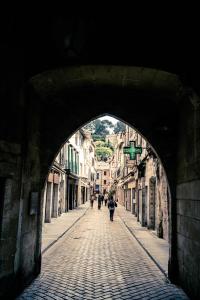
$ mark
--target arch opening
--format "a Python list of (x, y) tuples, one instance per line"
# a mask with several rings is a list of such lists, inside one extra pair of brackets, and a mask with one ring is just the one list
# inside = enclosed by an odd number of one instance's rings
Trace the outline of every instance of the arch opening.
[[(100, 116), (105, 114), (113, 116), (132, 125), (147, 138), (149, 143), (154, 146), (156, 153), (158, 153), (166, 171), (171, 189), (171, 199), (175, 198), (176, 183), (175, 174), (173, 171), (173, 167), (176, 163), (177, 131), (177, 110), (181, 97), (183, 88), (177, 76), (176, 75), (165, 72), (143, 68), (112, 66), (83, 66), (70, 69), (65, 69), (47, 72), (35, 77), (30, 81), (32, 96), (35, 105), (35, 99), (39, 107), (41, 117), (40, 122), (41, 133), (40, 140), (40, 159), (42, 163), (40, 177), (40, 184), (43, 184), (47, 175), (47, 170), (54, 160), (55, 154), (66, 139), (67, 135), (69, 137), (81, 126), (94, 118), (93, 116)], [(177, 279), (176, 217), (174, 212), (176, 209), (176, 204), (171, 200), (169, 209), (171, 218), (169, 231), (170, 235), (169, 266), (169, 275), (171, 279)], [(40, 222), (40, 227), (42, 222), (41, 217)], [(39, 237), (42, 232), (38, 232)]]
[[(112, 115), (104, 113), (81, 126), (67, 138), (58, 151), (52, 164), (46, 180), (44, 190), (43, 223), (44, 232), (42, 240), (42, 252), (45, 253), (54, 242), (50, 238), (52, 225), (48, 226), (50, 222), (56, 223), (55, 219), (60, 217), (67, 218), (67, 213), (88, 203), (93, 204), (90, 199), (93, 197), (97, 200), (101, 194), (107, 200), (112, 195), (119, 205), (132, 215), (133, 220), (139, 224), (143, 229), (146, 228), (154, 235), (164, 240), (160, 245), (160, 255), (155, 256), (153, 249), (155, 245), (147, 247), (145, 239), (142, 241), (141, 236), (142, 245), (165, 275), (167, 275), (168, 271), (169, 245), (171, 241), (170, 230), (170, 217), (171, 195), (166, 173), (160, 159), (155, 150), (141, 133), (131, 125)], [(65, 232), (67, 227), (64, 226), (59, 233), (61, 236)], [(126, 224), (126, 220), (119, 213), (118, 217)]]

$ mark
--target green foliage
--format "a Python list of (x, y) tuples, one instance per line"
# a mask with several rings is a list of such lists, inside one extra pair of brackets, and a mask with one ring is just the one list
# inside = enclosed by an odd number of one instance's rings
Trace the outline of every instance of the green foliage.
[[(98, 161), (99, 160), (107, 161), (107, 159), (111, 157), (113, 153), (114, 149), (110, 141), (105, 142), (106, 135), (110, 134), (110, 129), (115, 127), (112, 122), (108, 120), (103, 120), (97, 119), (84, 126), (84, 129), (90, 130), (92, 134), (93, 142), (94, 140), (96, 148), (95, 150)], [(120, 124), (117, 126), (118, 130), (125, 124), (121, 123), (123, 124), (120, 128)], [(122, 122), (117, 122), (120, 123)]]
[(103, 136), (98, 135), (94, 134), (92, 134), (92, 138), (94, 142), (98, 141), (102, 141), (105, 142), (105, 137)]
[(93, 121), (84, 126), (83, 128), (90, 131), (92, 134), (93, 139), (94, 141), (101, 140), (105, 140), (106, 135), (107, 135), (111, 132), (108, 130), (114, 127), (114, 126), (112, 122), (108, 120), (103, 120), (97, 119)]
[(108, 161), (107, 160), (108, 158), (112, 156), (113, 152), (110, 148), (102, 146), (98, 146), (97, 148), (96, 146), (95, 152), (97, 156), (98, 160)]
[(100, 146), (109, 148), (114, 151), (114, 149), (111, 143), (110, 142), (106, 142), (101, 140), (97, 141), (95, 141), (95, 145), (96, 147), (100, 147)]
[(126, 126), (125, 123), (124, 123), (120, 121), (119, 121), (115, 124), (114, 129), (114, 133), (117, 134), (117, 133), (125, 131)]
[(113, 152), (114, 150), (113, 146), (109, 140), (107, 141), (109, 142), (106, 142), (105, 141), (104, 146), (110, 148)]
[(105, 127), (110, 128), (114, 128), (114, 126), (112, 122), (108, 120), (102, 120), (101, 122)]
[(102, 121), (98, 119), (94, 121), (95, 126), (95, 130), (94, 134), (105, 137), (105, 136), (109, 134), (109, 130), (107, 129), (110, 127), (109, 122), (110, 123), (108, 120), (109, 123), (107, 123), (106, 120)]
[(95, 143), (96, 149), (96, 153), (98, 160), (102, 160), (105, 161), (112, 156), (114, 150), (112, 144), (110, 142), (96, 141)]

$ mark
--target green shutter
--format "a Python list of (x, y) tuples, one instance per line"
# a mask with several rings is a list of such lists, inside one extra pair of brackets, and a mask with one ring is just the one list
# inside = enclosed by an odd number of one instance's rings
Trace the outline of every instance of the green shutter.
[(74, 171), (74, 163), (73, 158), (74, 160), (73, 155), (73, 149), (71, 146), (71, 169), (73, 173)]
[(69, 144), (68, 146), (68, 159), (67, 168), (70, 169), (71, 167), (70, 156), (71, 152), (70, 154), (71, 148)]
[(77, 153), (75, 151), (75, 172), (77, 175)]
[(77, 173), (79, 176), (79, 152), (77, 155)]

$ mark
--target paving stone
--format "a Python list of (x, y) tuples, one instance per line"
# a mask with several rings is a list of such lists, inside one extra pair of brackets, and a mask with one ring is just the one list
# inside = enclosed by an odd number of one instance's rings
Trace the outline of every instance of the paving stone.
[(42, 263), (42, 274), (16, 299), (49, 299), (53, 300), (68, 299), (103, 299), (107, 300), (122, 299), (126, 300), (131, 299), (188, 299), (182, 290), (167, 281), (165, 276), (133, 237), (123, 223), (119, 215), (115, 215), (114, 222), (110, 222), (107, 208), (103, 207), (100, 214), (95, 205), (92, 211), (89, 209), (85, 215), (61, 238), (50, 248), (44, 253)]

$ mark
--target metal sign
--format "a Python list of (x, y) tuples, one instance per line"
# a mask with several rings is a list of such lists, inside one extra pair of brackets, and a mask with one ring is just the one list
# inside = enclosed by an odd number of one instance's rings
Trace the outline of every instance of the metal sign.
[(136, 154), (141, 154), (142, 152), (142, 147), (136, 147), (135, 145), (135, 141), (131, 141), (130, 144), (130, 146), (123, 147), (123, 153), (125, 154), (129, 154), (130, 156), (130, 160), (136, 160)]

